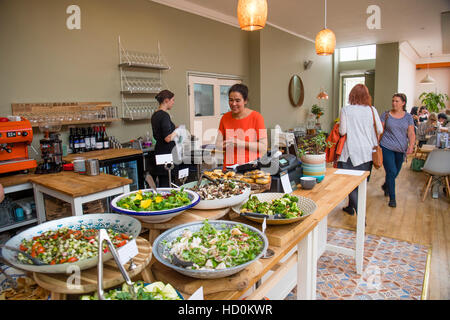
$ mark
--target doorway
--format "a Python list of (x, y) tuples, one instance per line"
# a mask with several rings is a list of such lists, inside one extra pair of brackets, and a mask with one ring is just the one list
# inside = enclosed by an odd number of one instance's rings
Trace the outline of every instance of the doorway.
[(188, 79), (189, 85), (188, 89), (190, 120), (190, 128), (191, 134), (198, 138), (200, 145), (210, 144), (214, 144), (217, 136), (217, 132), (222, 115), (229, 111), (228, 96), (228, 91), (232, 85), (243, 82), (239, 78), (228, 79), (220, 78), (220, 76), (215, 76), (188, 75)]

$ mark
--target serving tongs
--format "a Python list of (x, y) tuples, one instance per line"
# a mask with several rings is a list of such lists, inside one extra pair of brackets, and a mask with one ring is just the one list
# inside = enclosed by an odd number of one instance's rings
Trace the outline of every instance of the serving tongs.
[(154, 180), (151, 175), (147, 173), (145, 177), (145, 180), (146, 182), (149, 186), (151, 190), (154, 194), (157, 194), (157, 190), (155, 189), (157, 189), (156, 184)]
[(277, 213), (274, 215), (268, 215), (260, 213), (252, 212), (241, 212), (240, 215), (242, 216), (246, 216), (260, 218), (265, 218), (268, 220), (280, 219), (284, 219), (284, 218), (281, 214)]
[(118, 255), (116, 250), (105, 229), (100, 229), (98, 237), (99, 237), (98, 244), (98, 278), (97, 276), (98, 284), (98, 294), (99, 300), (107, 300), (104, 296), (103, 283), (103, 242), (107, 241), (106, 242), (107, 246), (111, 252), (114, 259), (120, 271), (128, 286), (129, 293), (131, 294), (133, 300), (137, 300), (137, 294), (134, 285), (125, 269), (121, 263)]
[(203, 173), (202, 173), (195, 187), (197, 189), (199, 188), (203, 179), (204, 178), (213, 183), (216, 185), (219, 185), (224, 182), (224, 180), (219, 178), (218, 179), (214, 179), (207, 175)]
[(192, 266), (194, 263), (190, 261), (186, 261), (179, 258), (178, 257), (176, 254), (173, 254), (172, 257), (172, 263), (177, 266), (184, 268)]
[(4, 248), (15, 252), (23, 254), (23, 255), (31, 261), (33, 265), (48, 265), (48, 264), (35, 257), (33, 257), (29, 254), (16, 248), (12, 247), (2, 244), (0, 244), (0, 248)]

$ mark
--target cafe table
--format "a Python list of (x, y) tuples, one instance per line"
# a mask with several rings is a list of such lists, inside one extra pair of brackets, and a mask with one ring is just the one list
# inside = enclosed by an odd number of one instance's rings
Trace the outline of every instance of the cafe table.
[[(368, 171), (356, 172), (332, 168), (327, 168), (325, 178), (311, 190), (305, 190), (299, 189), (292, 192), (293, 195), (309, 197), (316, 202), (317, 208), (315, 212), (300, 222), (284, 225), (267, 225), (265, 232), (269, 242), (269, 249), (273, 250), (274, 254), (271, 258), (258, 260), (260, 267), (258, 273), (240, 282), (246, 284), (238, 289), (227, 284), (234, 283), (230, 277), (218, 279), (199, 280), (182, 275), (171, 269), (165, 268), (157, 262), (152, 266), (160, 268), (159, 273), (153, 272), (157, 280), (172, 280), (179, 291), (181, 286), (186, 288), (195, 283), (197, 287), (204, 286), (208, 288), (205, 292), (205, 299), (212, 300), (232, 300), (245, 298), (249, 300), (253, 299), (257, 300), (261, 299), (276, 286), (287, 279), (292, 268), (296, 268), (296, 277), (294, 286), (297, 285), (297, 298), (304, 300), (316, 299), (317, 261), (325, 250), (329, 250), (352, 256), (355, 260), (357, 274), (363, 274), (363, 259), (365, 228), (366, 190)], [(327, 228), (327, 217), (355, 188), (359, 188), (358, 197), (356, 243), (354, 250), (326, 244)], [(261, 225), (238, 215), (229, 214), (231, 220), (248, 224), (261, 229)], [(192, 292), (181, 292), (186, 299)], [(218, 291), (213, 288), (224, 288), (228, 285), (228, 289)], [(288, 287), (287, 295), (293, 288)], [(288, 279), (290, 287), (293, 279)]]
[(29, 182), (32, 183), (34, 192), (37, 214), (42, 220), (45, 216), (45, 209), (44, 194), (46, 194), (69, 203), (72, 205), (72, 215), (75, 216), (83, 215), (83, 204), (89, 202), (129, 192), (129, 186), (133, 181), (130, 179), (102, 173), (94, 176), (83, 175), (72, 171), (61, 171), (63, 172), (41, 175), (37, 175), (29, 178)]

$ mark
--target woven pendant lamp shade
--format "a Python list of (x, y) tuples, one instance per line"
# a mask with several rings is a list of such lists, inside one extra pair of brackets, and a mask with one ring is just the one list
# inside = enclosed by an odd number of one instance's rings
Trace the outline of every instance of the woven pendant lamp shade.
[(329, 97), (327, 93), (323, 90), (317, 95), (317, 99), (322, 100), (327, 100)]
[(333, 31), (329, 29), (322, 29), (317, 35), (315, 41), (316, 54), (324, 56), (333, 54), (336, 44), (336, 39), (335, 35)]
[(242, 30), (249, 31), (261, 30), (265, 26), (267, 18), (267, 0), (239, 0), (238, 4), (237, 13), (239, 23)]

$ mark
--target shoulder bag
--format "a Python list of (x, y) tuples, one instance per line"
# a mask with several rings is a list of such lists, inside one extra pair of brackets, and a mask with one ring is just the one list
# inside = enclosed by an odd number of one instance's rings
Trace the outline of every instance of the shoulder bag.
[[(380, 140), (381, 140), (382, 134), (381, 134), (379, 138), (377, 133), (376, 126), (376, 125), (373, 108), (369, 106), (372, 112), (373, 120), (373, 125), (375, 134), (377, 141), (377, 145), (373, 147), (372, 153), (372, 157), (373, 165), (376, 169), (379, 169), (383, 164), (383, 159), (382, 150), (379, 144)], [(385, 124), (388, 116), (388, 113), (386, 113), (386, 117)], [(384, 131), (384, 126), (383, 128), (383, 133)]]

